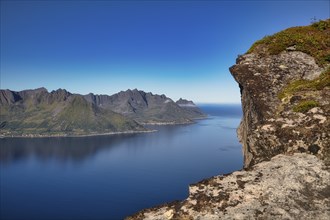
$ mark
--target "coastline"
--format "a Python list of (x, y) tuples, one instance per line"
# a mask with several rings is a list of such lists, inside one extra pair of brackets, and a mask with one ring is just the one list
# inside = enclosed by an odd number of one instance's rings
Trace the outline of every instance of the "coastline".
[(201, 120), (209, 118), (209, 115), (207, 115), (204, 117), (192, 118), (191, 121), (183, 122), (174, 122), (176, 121), (168, 122), (139, 122), (139, 124), (144, 125), (161, 125), (159, 126), (166, 125), (183, 125), (192, 124), (196, 123), (196, 120)]
[(152, 125), (157, 125), (161, 126), (172, 125), (179, 125), (194, 124), (195, 122), (196, 121), (193, 121), (189, 122), (180, 122), (182, 123), (176, 122), (158, 122), (142, 123), (139, 124), (143, 125), (147, 125), (145, 126)]
[[(0, 139), (9, 138), (48, 138), (69, 137), (83, 137), (102, 136), (113, 135), (128, 134), (149, 133), (153, 132), (157, 132), (159, 130), (154, 129), (150, 129), (146, 128), (148, 130), (138, 130), (136, 131), (132, 130), (116, 132), (97, 133), (85, 134), (25, 134), (19, 135), (15, 134), (8, 134), (6, 135), (0, 134)], [(172, 126), (179, 125), (187, 125), (196, 123), (196, 120), (201, 120), (206, 119), (210, 116), (204, 116), (206, 117), (193, 118), (192, 121), (188, 122), (174, 122), (176, 121), (170, 122), (158, 122), (142, 123), (138, 123), (144, 126), (151, 126), (155, 125), (157, 126), (161, 126), (174, 125)]]
[(102, 133), (88, 134), (80, 134), (82, 135), (76, 134), (67, 134), (45, 135), (38, 134), (34, 135), (30, 134), (22, 135), (14, 135), (8, 136), (0, 135), (0, 139), (11, 138), (49, 138), (68, 137), (84, 137), (103, 136), (117, 135), (124, 134), (129, 134), (148, 133), (157, 132), (157, 130), (152, 129), (154, 130), (136, 131), (131, 131), (113, 132)]

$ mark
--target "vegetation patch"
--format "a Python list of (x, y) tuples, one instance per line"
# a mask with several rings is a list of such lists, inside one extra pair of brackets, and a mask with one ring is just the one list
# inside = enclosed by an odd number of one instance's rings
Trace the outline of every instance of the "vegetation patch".
[(292, 82), (281, 91), (278, 96), (281, 100), (287, 97), (291, 96), (295, 93), (301, 91), (314, 91), (321, 90), (326, 87), (330, 87), (330, 65), (326, 70), (321, 73), (319, 77), (313, 80), (300, 80), (294, 81)]
[(297, 105), (293, 107), (293, 111), (295, 112), (299, 112), (304, 113), (311, 109), (315, 107), (318, 107), (319, 106), (318, 102), (317, 102), (313, 100), (304, 100), (306, 101), (302, 101)]
[(303, 52), (315, 58), (318, 65), (322, 66), (326, 66), (330, 61), (330, 19), (327, 20), (316, 22), (309, 26), (297, 27), (293, 27), (277, 33), (271, 36), (267, 36), (260, 40), (254, 43), (247, 53), (258, 52), (261, 48), (265, 48), (268, 53), (272, 55), (276, 55), (285, 50), (289, 47), (294, 46), (295, 50)]

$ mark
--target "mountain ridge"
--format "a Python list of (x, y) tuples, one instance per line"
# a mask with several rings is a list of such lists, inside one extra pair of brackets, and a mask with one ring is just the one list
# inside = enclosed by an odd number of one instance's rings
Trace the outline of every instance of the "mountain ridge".
[(74, 94), (64, 89), (58, 89), (50, 92), (42, 86), (41, 88), (18, 91), (12, 91), (8, 89), (0, 90), (0, 135), (5, 137), (16, 136), (27, 136), (31, 137), (44, 136), (77, 136), (88, 135), (109, 134), (125, 132), (145, 132), (149, 130), (144, 128), (142, 124), (181, 124), (193, 122), (193, 116), (200, 113), (192, 113), (179, 106), (172, 100), (163, 95), (156, 95), (139, 90), (132, 90), (122, 91), (113, 95), (95, 95), (91, 93), (86, 95)]
[[(95, 95), (91, 93), (84, 96), (86, 100), (95, 104), (102, 108), (109, 109), (113, 111), (124, 115), (142, 124), (179, 124), (192, 123), (194, 119), (202, 118), (206, 117), (204, 113), (195, 105), (195, 111), (189, 110), (181, 106), (165, 95), (164, 94), (160, 95), (154, 94), (150, 92), (145, 92), (141, 90), (135, 89), (134, 90), (128, 89), (128, 90), (119, 92), (114, 94), (110, 96), (106, 95)], [(189, 102), (193, 103), (192, 101)]]

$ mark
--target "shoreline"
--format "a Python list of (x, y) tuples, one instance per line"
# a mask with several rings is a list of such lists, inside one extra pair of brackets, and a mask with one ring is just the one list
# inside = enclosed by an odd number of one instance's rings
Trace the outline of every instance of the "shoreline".
[(114, 132), (101, 133), (91, 134), (81, 134), (83, 135), (67, 134), (49, 135), (42, 135), (38, 134), (34, 135), (29, 134), (31, 135), (26, 134), (26, 136), (20, 135), (16, 135), (6, 136), (0, 135), (0, 139), (11, 138), (54, 138), (73, 137), (86, 137), (103, 136), (107, 136), (125, 134), (131, 134), (146, 133), (150, 133), (159, 131), (154, 129), (152, 129), (154, 130), (136, 131), (132, 131)]
[(143, 123), (139, 123), (144, 126), (153, 125), (163, 126), (164, 124), (164, 126), (169, 125), (181, 125), (194, 124), (195, 122), (194, 121), (190, 122), (180, 122), (182, 123), (174, 122), (157, 122)]
[[(13, 135), (0, 135), (0, 139), (11, 138), (53, 138), (74, 137), (83, 137), (104, 136), (117, 135), (124, 134), (128, 134), (149, 133), (156, 132), (159, 130), (153, 129), (149, 129), (147, 130), (135, 131), (133, 130), (117, 132), (98, 133), (92, 134), (56, 134), (52, 135), (48, 134), (43, 135), (41, 134), (33, 134)], [(194, 118), (193, 121), (189, 122), (164, 122), (144, 123), (138, 123), (144, 126), (163, 126), (174, 125), (172, 126), (179, 125), (188, 125), (196, 123), (197, 120), (201, 120), (209, 118), (207, 115), (206, 117)]]
[(192, 124), (196, 123), (197, 120), (201, 120), (209, 118), (208, 114), (207, 116), (203, 117), (194, 118), (190, 119), (193, 121), (181, 122), (146, 122), (148, 123), (142, 122), (138, 122), (139, 124), (144, 125), (160, 125), (158, 126), (167, 125), (183, 125)]

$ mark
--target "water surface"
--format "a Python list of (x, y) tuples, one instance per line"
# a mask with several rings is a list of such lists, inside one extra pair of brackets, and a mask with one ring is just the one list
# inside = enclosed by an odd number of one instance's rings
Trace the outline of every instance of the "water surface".
[(166, 202), (183, 199), (188, 196), (188, 185), (214, 175), (223, 174), (242, 168), (242, 159), (241, 146), (236, 139), (236, 129), (240, 120), (241, 114), (240, 105), (202, 105), (202, 109), (211, 116), (207, 119), (199, 120), (196, 124), (175, 126), (153, 126), (159, 132), (136, 134), (72, 138), (17, 138), (0, 140), (0, 219), (120, 219), (142, 209)]

